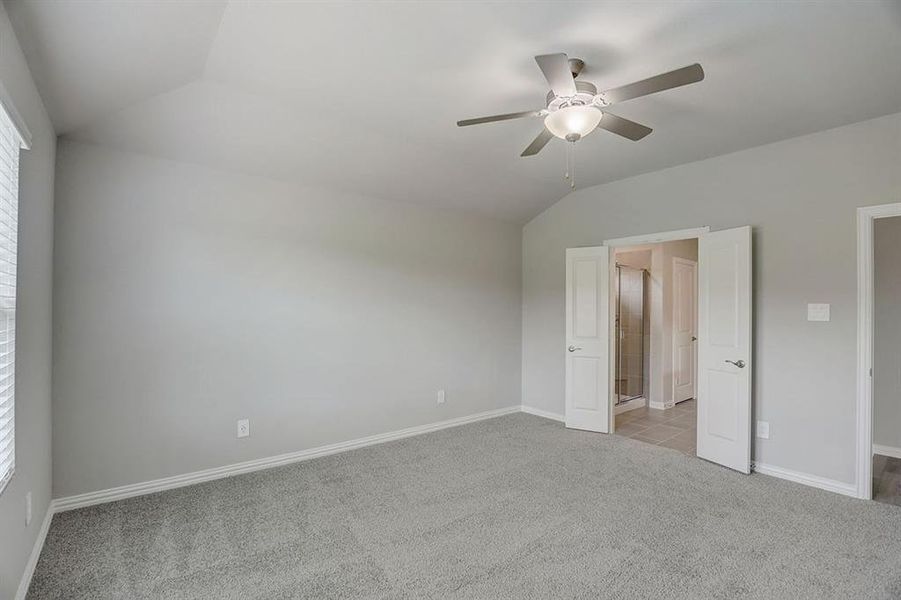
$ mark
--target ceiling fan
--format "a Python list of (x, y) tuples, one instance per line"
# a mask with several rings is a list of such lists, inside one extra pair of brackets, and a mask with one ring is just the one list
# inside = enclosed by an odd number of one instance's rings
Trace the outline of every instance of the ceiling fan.
[(608, 106), (628, 100), (704, 80), (704, 71), (698, 63), (599, 93), (595, 84), (575, 80), (584, 67), (584, 62), (576, 58), (570, 58), (564, 53), (537, 55), (535, 59), (551, 88), (546, 99), (546, 109), (511, 113), (457, 121), (459, 127), (529, 117), (544, 117), (544, 128), (522, 153), (522, 157), (536, 155), (554, 136), (574, 143), (598, 128), (604, 129), (633, 141), (638, 141), (651, 133), (652, 128), (618, 116), (606, 110)]

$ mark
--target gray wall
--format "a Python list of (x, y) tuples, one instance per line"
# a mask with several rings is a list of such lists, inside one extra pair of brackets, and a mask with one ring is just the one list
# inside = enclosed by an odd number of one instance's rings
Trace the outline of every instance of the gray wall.
[[(715, 229), (752, 225), (754, 232), (755, 357), (753, 362), (755, 418), (771, 422), (770, 440), (755, 440), (754, 457), (759, 462), (846, 482), (854, 481), (855, 442), (856, 316), (856, 207), (901, 201), (901, 113), (574, 192), (525, 225), (523, 235), (523, 403), (560, 414), (564, 409), (564, 249), (570, 247), (598, 245), (606, 239), (707, 225)], [(806, 321), (807, 302), (832, 303), (832, 321), (827, 323)]]
[[(19, 189), (19, 233), (16, 368), (16, 472), (0, 499), (0, 598), (13, 598), (51, 499), (51, 327), (53, 220), (53, 186), (56, 137), (35, 87), (3, 7), (0, 7), (0, 80), (32, 134), (32, 149), (21, 153)], [(30, 490), (33, 496), (33, 521), (29, 527), (25, 527), (25, 496)]]
[(875, 290), (874, 307), (874, 443), (901, 449), (901, 217), (875, 219), (874, 226)]
[[(57, 170), (54, 385), (54, 495), (63, 497), (322, 445), (519, 404), (521, 375), (521, 227), (412, 205), (348, 196), (61, 140)], [(251, 437), (236, 440), (236, 419), (251, 419)], [(446, 389), (447, 403), (436, 406), (437, 390)]]

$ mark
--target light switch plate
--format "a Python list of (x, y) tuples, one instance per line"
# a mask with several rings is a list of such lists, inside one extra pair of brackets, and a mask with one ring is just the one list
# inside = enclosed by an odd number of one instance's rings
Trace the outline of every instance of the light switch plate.
[(807, 306), (807, 321), (817, 321), (826, 322), (830, 321), (830, 304), (826, 303), (809, 303)]
[(446, 397), (445, 390), (442, 389), (437, 392), (437, 404), (439, 405), (445, 403)]
[(765, 421), (757, 421), (756, 430), (756, 437), (763, 439), (769, 439), (769, 423)]

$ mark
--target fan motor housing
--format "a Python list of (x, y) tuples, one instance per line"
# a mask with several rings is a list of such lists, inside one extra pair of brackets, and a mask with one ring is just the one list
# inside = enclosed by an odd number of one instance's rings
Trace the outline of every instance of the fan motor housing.
[(592, 105), (597, 94), (597, 89), (595, 85), (591, 83), (582, 81), (574, 81), (577, 91), (576, 95), (571, 97), (557, 97), (552, 90), (547, 94), (547, 110), (554, 111), (569, 106)]

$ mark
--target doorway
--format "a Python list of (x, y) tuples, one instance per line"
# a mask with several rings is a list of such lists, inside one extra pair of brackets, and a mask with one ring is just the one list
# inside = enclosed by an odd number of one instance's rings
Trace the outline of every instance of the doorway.
[[(751, 422), (751, 230), (749, 226), (712, 232), (707, 227), (605, 241), (604, 246), (567, 248), (565, 264), (565, 425), (569, 428), (604, 433), (615, 433), (618, 414), (635, 414), (620, 418), (620, 433), (629, 428), (627, 422), (643, 412), (659, 420), (679, 420), (687, 430), (694, 424), (696, 456), (745, 473), (750, 473)], [(654, 337), (651, 323), (650, 352), (637, 351), (631, 372), (617, 371), (617, 257), (626, 249), (633, 250), (675, 241), (697, 244), (694, 287), (688, 274), (682, 278), (684, 288), (697, 287), (695, 299), (680, 304), (682, 333), (696, 329), (696, 354), (678, 350), (686, 347), (673, 342), (673, 302), (663, 305), (665, 296), (654, 293), (654, 267), (646, 278), (643, 306), (655, 309), (670, 324), (663, 328), (664, 335)], [(683, 449), (689, 451), (690, 434), (657, 427), (643, 441), (658, 443), (681, 437)], [(642, 368), (641, 397), (626, 387), (639, 371), (638, 363), (650, 363), (650, 368)], [(673, 354), (682, 366), (683, 376), (673, 377)], [(660, 380), (653, 379), (654, 361), (662, 357), (663, 365), (657, 365)], [(687, 391), (695, 396), (678, 403), (674, 400)], [(645, 348), (635, 338), (629, 348)], [(629, 405), (644, 396), (645, 406)], [(661, 264), (674, 264), (671, 256)], [(619, 260), (620, 265), (641, 269)], [(633, 339), (638, 328), (632, 327)]]
[(615, 271), (611, 309), (614, 314), (613, 360), (615, 367), (613, 432), (640, 441), (674, 449), (693, 456), (696, 449), (697, 313), (697, 277), (698, 237), (634, 246), (613, 247)]
[(875, 219), (873, 226), (873, 365), (872, 380), (873, 402), (872, 487), (872, 499), (880, 502), (901, 506), (901, 305), (898, 301), (901, 296), (901, 215)]

